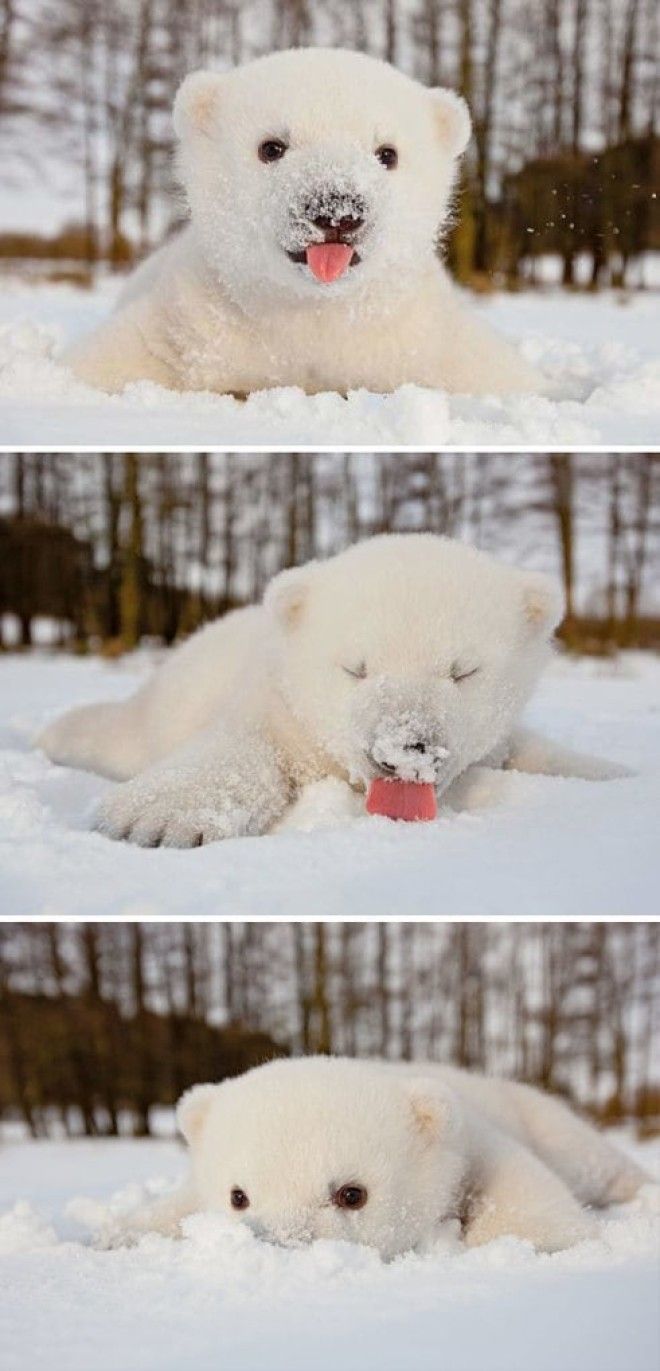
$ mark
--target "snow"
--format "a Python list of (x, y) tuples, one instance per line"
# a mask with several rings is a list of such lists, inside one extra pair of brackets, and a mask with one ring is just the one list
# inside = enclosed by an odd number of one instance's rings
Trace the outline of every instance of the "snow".
[[(470, 1252), (462, 1249), (451, 1226), (429, 1252), (384, 1263), (374, 1251), (345, 1243), (321, 1242), (300, 1249), (270, 1246), (218, 1215), (198, 1214), (188, 1220), (182, 1242), (149, 1234), (136, 1249), (97, 1251), (89, 1239), (108, 1215), (137, 1206), (144, 1194), (157, 1192), (179, 1179), (185, 1168), (183, 1153), (174, 1142), (123, 1140), (4, 1142), (0, 1194), (0, 1332), (3, 1371), (114, 1371), (119, 1366), (131, 1371), (216, 1371), (218, 1365), (240, 1371), (418, 1371), (559, 1371), (654, 1371), (660, 1352), (658, 1263), (660, 1228), (656, 1187), (646, 1186), (634, 1202), (606, 1212), (598, 1219), (598, 1236), (564, 1253), (542, 1257), (518, 1239), (503, 1238)], [(624, 1133), (615, 1138), (654, 1175), (660, 1175), (660, 1142), (638, 1144)]]
[(460, 809), (441, 808), (436, 822), (405, 825), (364, 814), (364, 799), (336, 780), (317, 784), (305, 792), (279, 831), (266, 837), (231, 840), (188, 851), (142, 849), (112, 842), (90, 829), (94, 806), (112, 784), (95, 776), (55, 767), (30, 747), (30, 739), (51, 717), (78, 704), (127, 697), (151, 667), (145, 652), (113, 662), (37, 652), (0, 657), (0, 908), (11, 917), (203, 917), (262, 918), (422, 917), (654, 916), (657, 911), (657, 814), (660, 807), (660, 660), (650, 654), (628, 653), (613, 660), (557, 657), (526, 714), (528, 723), (560, 743), (631, 767), (632, 777), (603, 783), (477, 769), (463, 788)]
[(91, 291), (64, 284), (40, 284), (0, 277), (0, 412), (4, 444), (55, 447), (75, 446), (254, 446), (281, 447), (513, 446), (652, 445), (656, 442), (660, 405), (659, 306), (657, 293), (580, 295), (553, 290), (477, 297), (472, 306), (507, 336), (521, 343), (524, 354), (550, 378), (550, 396), (457, 397), (407, 384), (390, 396), (357, 391), (345, 398), (333, 392), (310, 397), (293, 388), (254, 393), (245, 402), (208, 393), (181, 395), (144, 381), (130, 385), (121, 396), (106, 397), (77, 381), (57, 359), (64, 343), (83, 335), (107, 314), (119, 286), (106, 277)]

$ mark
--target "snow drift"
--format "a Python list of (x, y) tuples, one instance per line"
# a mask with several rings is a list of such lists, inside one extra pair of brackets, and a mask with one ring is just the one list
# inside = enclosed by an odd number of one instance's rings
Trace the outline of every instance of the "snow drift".
[(255, 392), (245, 402), (209, 393), (177, 394), (151, 382), (133, 383), (119, 396), (106, 396), (77, 380), (59, 360), (63, 346), (96, 325), (111, 307), (118, 284), (102, 281), (91, 293), (60, 285), (31, 286), (5, 279), (0, 290), (0, 414), (5, 445), (85, 446), (251, 446), (286, 447), (508, 446), (655, 445), (660, 413), (660, 360), (657, 343), (660, 312), (655, 294), (579, 296), (559, 292), (493, 296), (474, 303), (474, 309), (511, 340), (520, 344), (526, 359), (550, 378), (550, 396), (449, 397), (443, 392), (408, 384), (388, 396), (356, 390), (346, 398), (332, 391), (309, 397), (295, 387)]
[[(188, 1219), (183, 1241), (150, 1235), (132, 1250), (95, 1251), (89, 1240), (110, 1214), (132, 1209), (148, 1193), (161, 1192), (183, 1168), (183, 1156), (172, 1142), (100, 1141), (5, 1143), (0, 1201), (0, 1278), (3, 1290), (1, 1325), (3, 1371), (113, 1371), (120, 1365), (135, 1371), (216, 1371), (218, 1364), (243, 1371), (369, 1371), (437, 1371), (438, 1363), (457, 1371), (621, 1371), (653, 1371), (660, 1351), (657, 1273), (660, 1226), (652, 1189), (647, 1188), (636, 1202), (606, 1212), (598, 1219), (598, 1236), (565, 1253), (539, 1257), (524, 1241), (502, 1238), (470, 1253), (461, 1248), (451, 1227), (425, 1256), (407, 1255), (385, 1264), (373, 1250), (327, 1240), (301, 1249), (278, 1248), (259, 1241), (250, 1232), (206, 1213)], [(640, 1146), (616, 1137), (642, 1165), (660, 1172), (658, 1143)]]

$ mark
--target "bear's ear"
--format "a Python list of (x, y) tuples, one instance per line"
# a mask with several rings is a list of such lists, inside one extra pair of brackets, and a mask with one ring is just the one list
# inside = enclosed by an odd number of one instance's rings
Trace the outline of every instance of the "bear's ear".
[(461, 96), (451, 90), (444, 88), (433, 88), (430, 93), (435, 105), (436, 121), (443, 145), (453, 158), (458, 158), (464, 151), (470, 139), (472, 128), (471, 118), (467, 104)]
[(523, 612), (526, 624), (535, 632), (547, 633), (556, 628), (563, 618), (564, 612), (564, 598), (560, 585), (552, 578), (541, 573), (524, 573), (523, 584)]
[(454, 1118), (454, 1112), (451, 1092), (432, 1078), (420, 1078), (413, 1081), (408, 1088), (408, 1096), (411, 1112), (411, 1117), (414, 1130), (424, 1142), (430, 1144), (436, 1142), (451, 1128)]
[(173, 121), (176, 134), (179, 139), (194, 132), (210, 135), (218, 105), (219, 90), (223, 79), (221, 74), (206, 69), (189, 74), (178, 89), (173, 108)]
[(312, 563), (308, 563), (304, 566), (288, 569), (275, 576), (266, 589), (263, 603), (268, 612), (286, 628), (293, 628), (300, 621), (309, 589), (309, 573)]
[(206, 1117), (213, 1097), (219, 1088), (217, 1084), (200, 1084), (189, 1089), (181, 1096), (176, 1109), (176, 1119), (177, 1127), (187, 1143), (192, 1146), (199, 1136), (200, 1131)]

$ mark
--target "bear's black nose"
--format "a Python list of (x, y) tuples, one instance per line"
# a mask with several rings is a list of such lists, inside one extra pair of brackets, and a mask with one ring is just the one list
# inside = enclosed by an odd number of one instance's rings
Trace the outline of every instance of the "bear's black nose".
[(328, 241), (338, 241), (356, 233), (363, 225), (366, 214), (366, 204), (361, 196), (350, 193), (342, 193), (332, 188), (321, 188), (307, 199), (304, 208), (304, 214), (307, 221), (322, 231)]
[(416, 742), (405, 744), (405, 750), (411, 752), (425, 753), (427, 749), (427, 744), (422, 741), (416, 741)]
[(363, 223), (363, 217), (356, 212), (349, 214), (345, 214), (338, 218), (328, 214), (320, 214), (315, 216), (312, 221), (314, 225), (324, 231), (328, 240), (338, 239), (345, 235), (357, 232)]

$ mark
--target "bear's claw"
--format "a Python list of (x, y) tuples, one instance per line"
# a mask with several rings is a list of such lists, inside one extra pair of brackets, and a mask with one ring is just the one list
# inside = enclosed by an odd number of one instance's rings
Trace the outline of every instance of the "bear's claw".
[(137, 779), (120, 786), (102, 803), (97, 815), (95, 826), (98, 832), (115, 841), (127, 841), (144, 848), (170, 847), (175, 848), (193, 848), (223, 839), (242, 836), (249, 832), (249, 817), (245, 810), (221, 801), (217, 807), (197, 801), (186, 807), (181, 792), (171, 793), (168, 785), (161, 794), (154, 793), (152, 785), (148, 788)]

